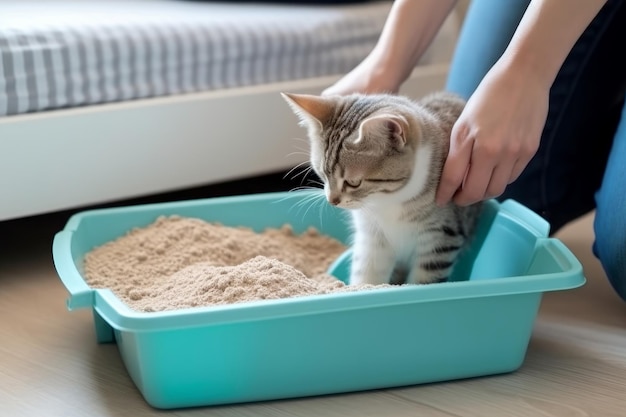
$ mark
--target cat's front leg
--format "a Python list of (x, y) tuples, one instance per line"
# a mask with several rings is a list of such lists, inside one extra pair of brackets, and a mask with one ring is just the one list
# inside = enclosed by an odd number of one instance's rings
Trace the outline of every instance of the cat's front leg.
[(357, 234), (353, 245), (352, 262), (350, 277), (350, 284), (384, 284), (389, 283), (395, 264), (395, 255), (391, 245), (382, 238), (377, 238), (374, 236), (360, 236)]
[(452, 272), (455, 263), (464, 242), (461, 236), (452, 236), (444, 234), (440, 234), (421, 241), (411, 271), (409, 272), (407, 282), (415, 284), (424, 284), (439, 283), (448, 281)]

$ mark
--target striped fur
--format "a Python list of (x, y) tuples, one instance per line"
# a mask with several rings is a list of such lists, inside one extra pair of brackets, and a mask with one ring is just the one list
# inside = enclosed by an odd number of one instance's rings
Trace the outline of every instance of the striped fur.
[(351, 283), (431, 283), (447, 281), (459, 254), (466, 246), (473, 232), (481, 207), (480, 203), (467, 207), (450, 204), (442, 208), (435, 206), (435, 194), (449, 146), (450, 132), (464, 106), (464, 100), (449, 93), (441, 92), (425, 97), (416, 103), (405, 97), (390, 95), (355, 95), (331, 97), (285, 94), (285, 98), (308, 131), (311, 149), (310, 165), (323, 181), (325, 194), (331, 204), (350, 210), (353, 219), (354, 233)]

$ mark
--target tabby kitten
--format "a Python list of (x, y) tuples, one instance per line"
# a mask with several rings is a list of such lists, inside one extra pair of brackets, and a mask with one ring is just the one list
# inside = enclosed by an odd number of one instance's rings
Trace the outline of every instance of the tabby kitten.
[(322, 96), (287, 94), (282, 95), (308, 130), (311, 167), (324, 183), (326, 199), (333, 205), (350, 210), (354, 229), (353, 253), (350, 284), (367, 283), (371, 284), (432, 283), (447, 281), (458, 255), (472, 234), (480, 212), (481, 203), (465, 207), (450, 204), (439, 208), (435, 203), (435, 193), (449, 148), (449, 139), (452, 127), (464, 107), (464, 100), (450, 93), (439, 91), (416, 102), (401, 96), (381, 94), (375, 95)]

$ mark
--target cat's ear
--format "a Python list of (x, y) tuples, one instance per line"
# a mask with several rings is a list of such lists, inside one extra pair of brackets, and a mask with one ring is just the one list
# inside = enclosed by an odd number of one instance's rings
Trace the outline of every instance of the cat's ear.
[[(384, 114), (374, 116), (363, 121), (359, 128), (359, 136), (355, 142), (366, 141), (368, 137), (380, 144), (388, 144), (398, 149), (403, 148), (407, 142), (408, 122), (403, 116), (391, 114)], [(381, 143), (381, 139), (385, 141)]]
[(317, 122), (323, 126), (327, 122), (334, 112), (335, 102), (334, 98), (303, 94), (281, 93), (282, 97), (285, 99), (292, 109), (300, 118), (302, 122), (309, 122), (312, 120)]

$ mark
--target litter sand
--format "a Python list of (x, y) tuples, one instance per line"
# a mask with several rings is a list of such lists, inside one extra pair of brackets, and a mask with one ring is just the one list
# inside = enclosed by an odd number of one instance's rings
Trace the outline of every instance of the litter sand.
[(277, 229), (269, 228), (260, 233), (244, 227), (230, 227), (194, 218), (164, 215), (148, 226), (131, 230), (125, 235), (94, 249), (85, 255), (84, 271), (87, 284), (93, 288), (109, 288), (132, 309), (147, 312), (159, 311), (269, 299), (273, 299), (365, 289), (372, 289), (373, 285), (349, 286), (324, 272), (346, 248), (342, 243), (311, 228), (303, 233), (295, 234), (289, 224)]

